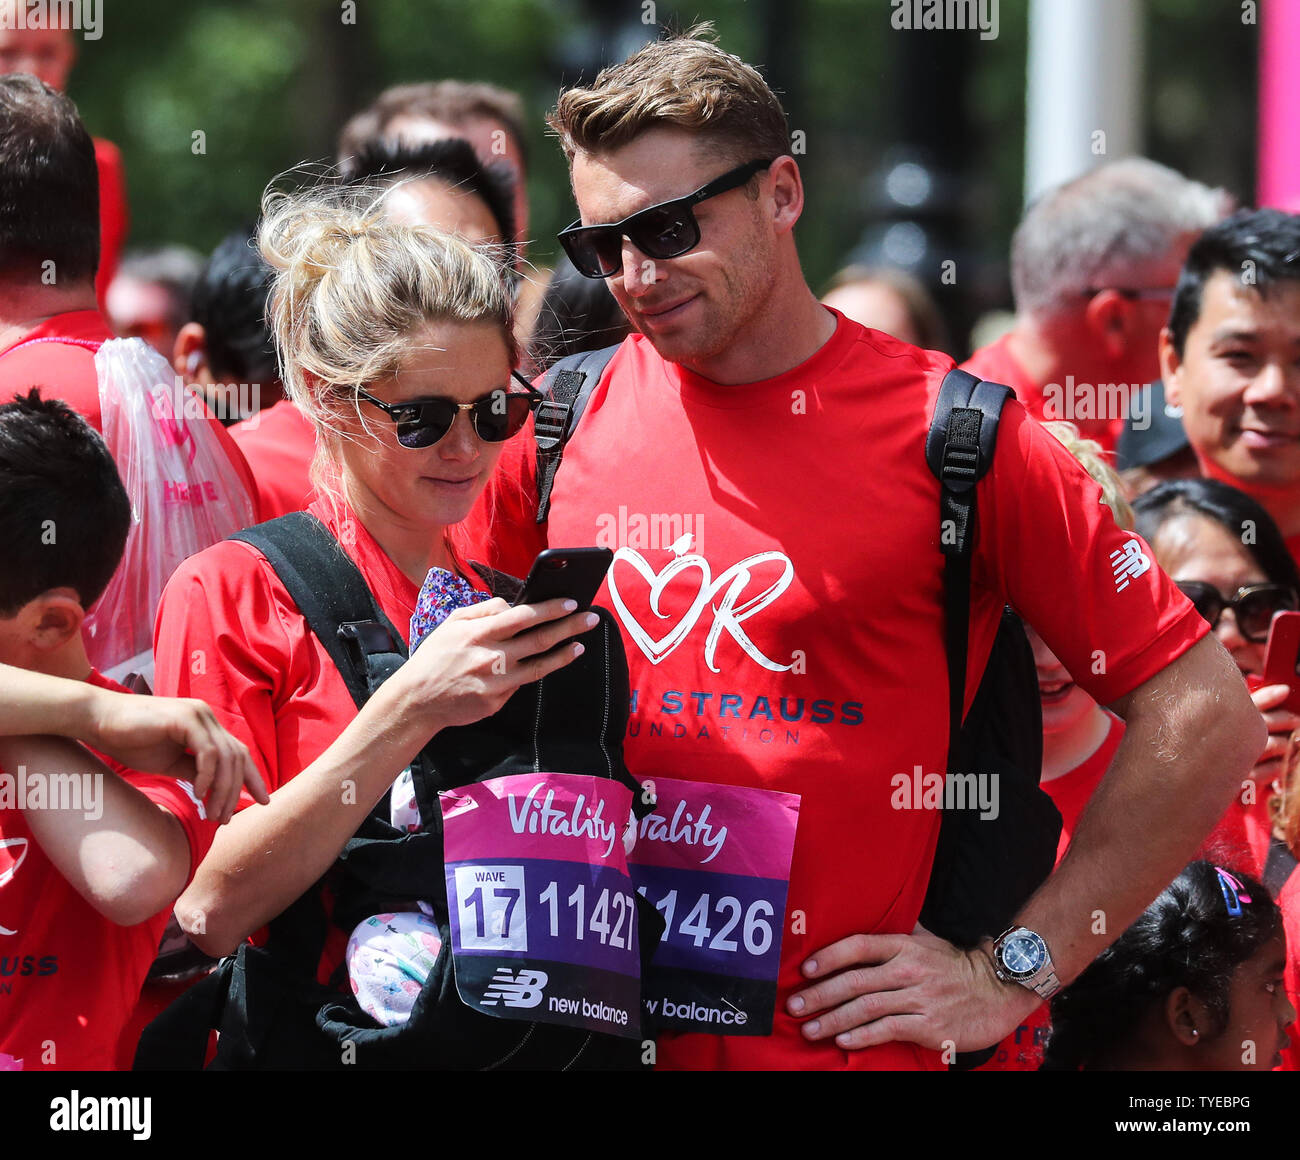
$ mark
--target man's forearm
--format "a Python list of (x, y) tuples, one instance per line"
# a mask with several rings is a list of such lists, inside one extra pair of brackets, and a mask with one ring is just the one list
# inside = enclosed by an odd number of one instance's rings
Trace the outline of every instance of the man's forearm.
[(1069, 983), (1128, 926), (1185, 865), (1224, 813), (1267, 739), (1262, 719), (1250, 700), (1236, 667), (1213, 638), (1208, 637), (1113, 708), (1127, 719), (1126, 734), (1113, 763), (1083, 813), (1063, 862), (1020, 913), (1017, 922), (1042, 934), (1050, 949), (1058, 978)]

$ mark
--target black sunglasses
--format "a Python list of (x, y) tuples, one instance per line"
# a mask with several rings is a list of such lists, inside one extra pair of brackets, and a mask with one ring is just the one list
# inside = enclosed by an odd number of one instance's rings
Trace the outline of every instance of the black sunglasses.
[(1249, 642), (1259, 644), (1266, 643), (1273, 618), (1279, 612), (1296, 610), (1299, 603), (1296, 591), (1287, 585), (1269, 583), (1240, 587), (1232, 599), (1226, 599), (1212, 584), (1196, 581), (1177, 581), (1176, 586), (1191, 600), (1197, 611), (1210, 625), (1212, 629), (1216, 627), (1225, 609), (1232, 609), (1241, 635)]
[(496, 390), (470, 403), (462, 403), (446, 398), (431, 398), (396, 404), (384, 403), (358, 386), (358, 396), (385, 412), (396, 423), (398, 443), (405, 448), (418, 449), (430, 447), (447, 435), (460, 411), (469, 411), (476, 436), (487, 442), (502, 442), (517, 434), (524, 426), (530, 413), (536, 409), (545, 396), (517, 372), (512, 370), (512, 377), (527, 388), (527, 393)]
[(582, 226), (580, 218), (556, 236), (576, 269), (588, 278), (599, 279), (613, 276), (622, 269), (622, 239), (627, 236), (648, 258), (664, 260), (681, 256), (699, 244), (701, 233), (692, 209), (696, 204), (743, 185), (755, 174), (771, 166), (775, 159), (752, 161), (727, 172), (688, 195), (652, 206), (615, 223)]

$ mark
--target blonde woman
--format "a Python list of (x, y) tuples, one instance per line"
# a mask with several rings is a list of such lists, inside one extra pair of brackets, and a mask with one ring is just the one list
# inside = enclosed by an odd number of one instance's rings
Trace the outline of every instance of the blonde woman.
[(497, 262), (458, 239), (428, 227), (395, 225), (353, 191), (319, 190), (293, 196), (268, 195), (260, 235), (261, 251), (277, 272), (270, 313), (288, 392), (317, 430), (316, 499), (309, 509), (359, 571), (385, 617), (405, 636), (425, 577), (440, 568), (456, 610), (358, 712), (341, 674), (265, 556), (248, 543), (228, 540), (190, 559), (175, 573), (161, 601), (156, 641), (159, 692), (200, 697), (250, 750), (272, 794), (269, 806), (242, 810), (205, 861), (176, 909), (196, 942), (212, 954), (227, 954), (311, 889), (430, 737), (447, 726), (469, 724), (496, 712), (517, 688), (569, 664), (583, 649), (568, 639), (592, 627), (597, 618), (565, 600), (512, 608), (489, 592), (451, 548), (448, 529), (465, 518), (496, 465), (504, 440), (520, 432), (539, 396), (513, 374), (517, 359), (509, 302)]

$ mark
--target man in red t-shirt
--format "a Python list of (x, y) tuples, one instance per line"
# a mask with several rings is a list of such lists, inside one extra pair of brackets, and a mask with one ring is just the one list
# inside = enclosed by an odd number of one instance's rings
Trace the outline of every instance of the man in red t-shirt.
[[(31, 74), (55, 91), (63, 93), (76, 58), (76, 44), (71, 27), (31, 27), (17, 19), (18, 9), (14, 0), (0, 0), (0, 75), (15, 73)], [(99, 266), (95, 281), (97, 300), (102, 305), (118, 264), (128, 227), (125, 180), (120, 150), (112, 142), (96, 138), (93, 143), (98, 180), (98, 195), (101, 248)], [(86, 39), (99, 39), (102, 29), (86, 27), (81, 30)]]
[[(96, 209), (93, 147), (72, 101), (26, 75), (0, 76), (0, 272), (0, 401), (32, 386), (43, 386), (48, 396), (62, 397), (98, 431), (102, 426), (94, 352), (114, 335), (97, 307), (93, 280), (101, 258), (101, 237)], [(258, 488), (238, 449), (217, 421), (209, 416), (210, 425), (256, 505)], [(37, 147), (45, 153), (47, 163), (36, 172), (21, 160)]]
[[(800, 794), (772, 1035), (665, 1034), (658, 1042), (658, 1063), (671, 1067), (940, 1068), (943, 1050), (971, 1050), (997, 1042), (1042, 1000), (1034, 991), (995, 974), (992, 941), (968, 953), (916, 928), (938, 834), (938, 810), (897, 806), (897, 778), (946, 769), (947, 721), (938, 484), (926, 467), (923, 446), (939, 385), (952, 360), (866, 330), (818, 304), (802, 277), (792, 232), (804, 202), (782, 108), (755, 69), (698, 38), (656, 42), (562, 98), (551, 120), (570, 159), (575, 196), (588, 233), (566, 233), (569, 256), (587, 274), (604, 278), (637, 331), (610, 361), (557, 473), (547, 528), (527, 523), (536, 466), (526, 447), (512, 448), (514, 478), (498, 486), (491, 540), (523, 558), (539, 544), (601, 543), (618, 549), (600, 601), (617, 609), (625, 634), (635, 700), (625, 755), (635, 773)], [(980, 530), (972, 596), (971, 677), (982, 669), (1004, 604), (1017, 606), (1090, 693), (1129, 721), (1125, 740), (1066, 861), (1017, 916), (1044, 943), (1032, 982), (1070, 981), (1175, 874), (1219, 815), (1263, 742), (1262, 728), (1230, 662), (1136, 538), (1116, 528), (1091, 481), (1067, 452), (1013, 401), (1004, 409), (993, 469), (979, 485)], [(1089, 922), (1098, 907), (1112, 919), (1103, 936)]]
[[(81, 632), (86, 607), (97, 599), (117, 565), (131, 519), (128, 500), (106, 446), (65, 404), (33, 395), (0, 405), (0, 536), (9, 548), (9, 561), (0, 580), (0, 976), (0, 1069), (105, 1069), (128, 1065), (118, 1046), (174, 903), (210, 846), (216, 825), (229, 819), (245, 783), (256, 801), (267, 796), (245, 747), (228, 734), (202, 702), (134, 697), (90, 667)], [(103, 760), (60, 737), (80, 740), (104, 756)]]
[(1133, 158), (1108, 164), (1048, 192), (1031, 205), (1012, 242), (1012, 277), (1017, 313), (1013, 329), (994, 343), (975, 352), (962, 367), (984, 379), (1009, 385), (1034, 419), (1073, 421), (1083, 434), (1113, 453), (1132, 400), (1135, 422), (1141, 422), (1139, 389), (1157, 378), (1156, 344), (1182, 260), (1195, 236), (1223, 215), (1226, 197), (1149, 160)]
[(1168, 326), (1161, 332), (1159, 354), (1168, 402), (1182, 407), (1184, 427), (1203, 474), (1236, 487), (1256, 499), (1276, 521), (1294, 558), (1300, 563), (1300, 341), (1300, 216), (1272, 209), (1239, 212), (1206, 232), (1190, 251), (1179, 281)]

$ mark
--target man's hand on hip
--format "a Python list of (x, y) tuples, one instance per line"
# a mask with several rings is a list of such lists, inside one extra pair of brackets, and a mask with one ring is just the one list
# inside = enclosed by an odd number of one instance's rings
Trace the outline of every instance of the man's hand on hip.
[(1011, 1032), (1043, 1001), (1028, 988), (999, 981), (988, 953), (981, 949), (964, 952), (918, 925), (912, 934), (856, 935), (840, 940), (808, 958), (803, 973), (819, 981), (787, 999), (787, 1012), (796, 1017), (811, 1016), (801, 1030), (810, 1041), (833, 1039), (840, 1048), (854, 1050), (894, 1041), (910, 1041), (935, 1050), (971, 1051), (994, 1045)]

